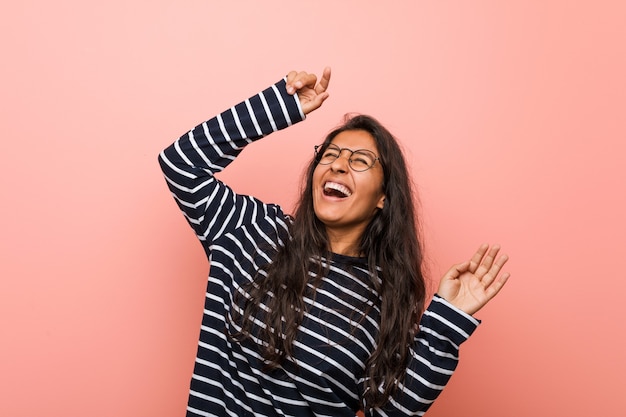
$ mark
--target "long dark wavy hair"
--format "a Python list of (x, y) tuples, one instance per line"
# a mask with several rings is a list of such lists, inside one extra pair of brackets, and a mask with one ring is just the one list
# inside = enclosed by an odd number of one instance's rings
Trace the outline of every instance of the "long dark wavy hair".
[[(423, 311), (426, 291), (422, 267), (422, 254), (413, 188), (403, 154), (394, 136), (380, 123), (370, 116), (348, 114), (341, 125), (328, 134), (322, 146), (327, 146), (340, 132), (358, 130), (367, 131), (375, 140), (384, 174), (383, 190), (385, 197), (384, 207), (377, 212), (363, 233), (360, 243), (360, 253), (366, 257), (371, 277), (371, 286), (380, 296), (377, 306), (380, 310), (379, 331), (376, 338), (376, 346), (365, 366), (364, 404), (369, 408), (382, 407), (403, 383), (417, 324)], [(256, 336), (262, 340), (261, 351), (268, 369), (275, 368), (293, 355), (293, 344), (306, 307), (303, 298), (310, 278), (309, 269), (312, 259), (330, 258), (329, 243), (324, 224), (316, 217), (313, 206), (312, 179), (318, 161), (314, 157), (308, 166), (290, 230), (291, 238), (285, 245), (280, 247), (275, 257), (249, 287), (242, 314), (234, 319), (242, 322), (242, 329), (236, 337), (240, 339), (249, 337), (252, 326), (252, 317), (261, 319), (266, 325), (258, 328)], [(324, 268), (319, 261), (316, 272), (318, 277), (324, 273)]]

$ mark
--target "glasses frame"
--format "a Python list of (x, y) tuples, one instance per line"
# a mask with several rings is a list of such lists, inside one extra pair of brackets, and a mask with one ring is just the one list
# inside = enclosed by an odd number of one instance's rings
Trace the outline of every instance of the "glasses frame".
[[(377, 161), (380, 161), (380, 159), (373, 151), (366, 149), (360, 149), (354, 150), (347, 148), (341, 148), (335, 144), (329, 143), (330, 144), (315, 145), (314, 147), (317, 163), (323, 165), (329, 165), (336, 161), (341, 155), (344, 150), (350, 151), (350, 155), (348, 159), (349, 165), (352, 170), (356, 172), (364, 172), (374, 167)], [(357, 152), (366, 152), (372, 154), (374, 157), (373, 163), (366, 168), (361, 170), (354, 168), (352, 164), (352, 156)], [(320, 152), (325, 151), (330, 147), (338, 150), (337, 156), (331, 161), (327, 163), (321, 163), (322, 156)]]

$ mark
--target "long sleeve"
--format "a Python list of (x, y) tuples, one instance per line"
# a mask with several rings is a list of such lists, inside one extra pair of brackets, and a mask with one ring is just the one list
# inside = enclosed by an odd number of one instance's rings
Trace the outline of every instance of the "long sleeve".
[(268, 209), (252, 197), (237, 195), (228, 187), (215, 178), (214, 174), (221, 171), (233, 161), (246, 145), (276, 131), (305, 119), (298, 98), (287, 93), (284, 79), (192, 129), (159, 154), (159, 162), (169, 187), (175, 199), (200, 241), (209, 242), (257, 216), (263, 216), (259, 211)]
[(435, 295), (427, 310), (423, 314), (407, 371), (405, 383), (400, 393), (390, 400), (384, 410), (376, 410), (372, 415), (391, 416), (423, 415), (445, 387), (455, 370), (459, 359), (459, 346), (467, 340), (476, 329), (480, 323), (477, 319), (458, 310), (441, 297)]

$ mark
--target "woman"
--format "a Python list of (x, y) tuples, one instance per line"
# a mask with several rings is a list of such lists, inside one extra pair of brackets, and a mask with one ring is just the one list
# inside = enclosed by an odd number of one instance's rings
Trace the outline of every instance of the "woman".
[(480, 322), (471, 316), (497, 294), (510, 276), (500, 271), (508, 257), (498, 256), (499, 246), (482, 245), (470, 260), (452, 267), (442, 278), (438, 292), (425, 310), (425, 289), (410, 183), (405, 162), (393, 136), (371, 116), (354, 116), (332, 132), (318, 148), (306, 172), (306, 180), (294, 217), (284, 214), (280, 207), (238, 194), (215, 178), (249, 143), (302, 120), (327, 100), (331, 69), (326, 68), (318, 84), (316, 75), (293, 71), (276, 84), (189, 131), (161, 153), (159, 160), (171, 192), (207, 253), (210, 269), (202, 326), (187, 410), (188, 416), (226, 415), (353, 416), (360, 409), (367, 415), (422, 415), (443, 389), (457, 365), (459, 345), (468, 338)]

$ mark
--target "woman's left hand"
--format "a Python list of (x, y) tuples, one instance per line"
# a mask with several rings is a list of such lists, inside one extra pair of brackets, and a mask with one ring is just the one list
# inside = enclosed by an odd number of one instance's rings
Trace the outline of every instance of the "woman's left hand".
[(499, 275), (503, 266), (508, 260), (508, 255), (502, 255), (497, 259), (500, 248), (497, 244), (490, 248), (488, 244), (483, 244), (477, 251), (470, 260), (453, 266), (442, 278), (437, 293), (456, 307), (469, 314), (474, 314), (499, 293), (511, 274), (505, 272)]

